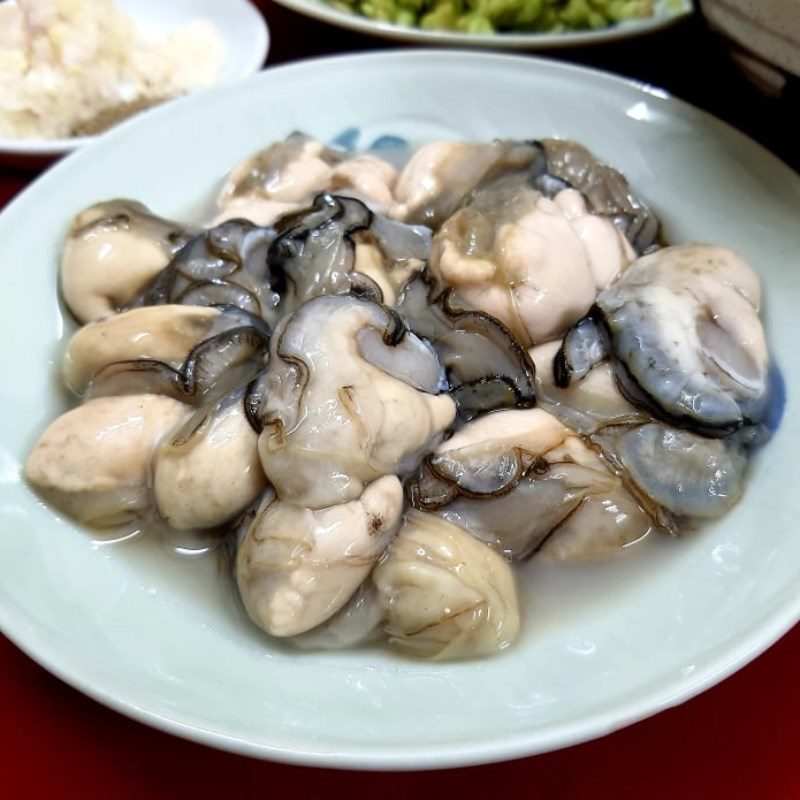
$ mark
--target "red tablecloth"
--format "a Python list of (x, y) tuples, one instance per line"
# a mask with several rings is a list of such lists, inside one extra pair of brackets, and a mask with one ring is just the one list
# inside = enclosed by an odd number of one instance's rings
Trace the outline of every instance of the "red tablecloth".
[[(794, 679), (800, 659), (800, 628), (796, 628), (768, 652), (732, 678), (688, 703), (599, 740), (554, 753), (500, 765), (442, 772), (377, 774), (329, 771), (276, 765), (222, 753), (149, 729), (100, 706), (55, 679), (0, 636), (0, 800), (44, 796), (95, 798), (190, 797), (198, 799), (261, 796), (287, 800), (294, 798), (369, 796), (384, 798), (474, 797), (577, 798), (649, 798), (743, 797), (778, 798), (800, 797), (800, 721), (800, 682)], [(733, 122), (798, 167), (797, 130), (788, 107), (760, 97), (737, 74), (698, 20), (639, 42), (561, 53), (560, 57), (605, 68), (663, 86)], [(270, 4), (265, 8), (274, 38), (270, 64), (325, 53), (382, 47), (387, 44), (327, 28)], [(35, 176), (0, 166), (0, 207)]]

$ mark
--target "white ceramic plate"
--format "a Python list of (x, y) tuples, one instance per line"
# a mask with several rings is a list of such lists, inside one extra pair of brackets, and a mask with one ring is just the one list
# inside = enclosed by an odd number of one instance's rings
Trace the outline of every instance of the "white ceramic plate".
[(471, 34), (460, 32), (422, 29), (418, 27), (407, 27), (379, 21), (360, 15), (343, 11), (332, 6), (325, 0), (274, 0), (279, 4), (305, 15), (335, 25), (362, 33), (410, 43), (443, 46), (472, 47), (486, 49), (540, 50), (608, 43), (657, 31), (671, 25), (693, 12), (692, 0), (656, 0), (656, 12), (652, 18), (627, 22), (599, 30), (556, 33), (534, 33)]
[[(126, 123), (45, 173), (0, 215), (1, 418), (0, 422), (0, 628), (49, 670), (101, 702), (144, 722), (202, 742), (259, 757), (336, 767), (419, 768), (479, 763), (531, 754), (595, 737), (682, 701), (725, 677), (770, 645), (800, 617), (800, 495), (790, 484), (799, 467), (800, 410), (798, 406), (800, 274), (796, 268), (800, 178), (752, 141), (713, 118), (656, 90), (592, 71), (540, 60), (453, 52), (397, 52), (314, 61), (273, 69), (231, 87), (191, 96)], [(70, 328), (56, 301), (56, 265), (63, 234), (74, 212), (105, 197), (138, 197), (160, 213), (180, 216), (199, 205), (232, 164), (268, 142), (298, 128), (326, 139), (355, 124), (364, 144), (388, 132), (412, 139), (573, 136), (622, 169), (659, 211), (671, 240), (724, 242), (743, 252), (764, 274), (770, 341), (790, 383), (785, 423), (755, 463), (746, 498), (729, 516), (696, 536), (662, 541), (616, 563), (568, 569), (531, 564), (523, 576), (524, 633), (516, 645), (499, 657), (472, 663), (416, 663), (384, 650), (296, 653), (259, 634), (238, 612), (230, 586), (209, 563), (169, 557), (148, 541), (104, 545), (39, 501), (20, 479), (21, 466), (38, 434), (63, 406), (56, 367)]]
[[(219, 77), (219, 83), (227, 83), (247, 76), (261, 69), (267, 56), (269, 45), (269, 32), (263, 16), (248, 0), (171, 0), (116, 0), (117, 5), (128, 13), (144, 31), (164, 37), (180, 26), (199, 19), (208, 20), (215, 26), (222, 40), (225, 50)], [(74, 150), (94, 140), (96, 136), (59, 139), (0, 139), (0, 157), (16, 161), (49, 159)]]

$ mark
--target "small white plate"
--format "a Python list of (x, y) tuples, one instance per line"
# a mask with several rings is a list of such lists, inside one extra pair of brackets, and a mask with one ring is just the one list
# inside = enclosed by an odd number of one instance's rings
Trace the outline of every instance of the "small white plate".
[[(310, 61), (266, 71), (235, 85), (192, 95), (124, 123), (44, 174), (0, 214), (0, 376), (0, 629), (45, 667), (91, 696), (139, 720), (200, 742), (259, 757), (335, 767), (424, 768), (462, 765), (523, 756), (593, 738), (680, 702), (719, 681), (760, 653), (800, 618), (800, 494), (791, 483), (800, 468), (800, 281), (796, 262), (800, 177), (752, 141), (709, 115), (649, 87), (557, 62), (475, 53), (402, 51)], [(499, 136), (527, 139), (552, 135), (577, 139), (622, 170), (659, 212), (670, 240), (726, 243), (741, 252), (763, 275), (770, 344), (790, 386), (783, 426), (754, 463), (744, 499), (726, 518), (690, 537), (662, 539), (614, 563), (570, 568), (531, 563), (521, 570), (523, 635), (499, 657), (468, 663), (419, 663), (381, 649), (319, 653), (296, 652), (259, 633), (239, 612), (230, 583), (211, 562), (170, 557), (151, 540), (105, 545), (38, 499), (21, 479), (21, 468), (39, 432), (64, 408), (57, 367), (72, 325), (57, 303), (57, 264), (65, 230), (75, 212), (100, 199), (120, 196), (140, 199), (160, 214), (179, 217), (202, 205), (229, 167), (266, 143), (300, 129), (329, 141), (347, 127), (363, 147), (389, 133), (417, 142), (446, 137), (484, 141)]]
[[(128, 13), (143, 30), (162, 36), (167, 35), (180, 26), (194, 20), (207, 20), (214, 25), (223, 43), (224, 53), (218, 83), (227, 83), (247, 76), (259, 70), (265, 62), (269, 47), (269, 32), (262, 14), (247, 0), (168, 0), (116, 0), (118, 6)], [(79, 148), (95, 140), (97, 135), (56, 139), (10, 139), (0, 137), (0, 159), (20, 163), (45, 161)]]
[(608, 43), (651, 33), (669, 26), (692, 13), (693, 9), (692, 0), (656, 0), (656, 10), (652, 18), (631, 21), (599, 30), (562, 32), (556, 33), (534, 32), (479, 34), (401, 26), (341, 10), (331, 5), (325, 0), (276, 0), (274, 1), (301, 14), (338, 26), (366, 34), (410, 43), (441, 46), (471, 47), (485, 49), (542, 50)]

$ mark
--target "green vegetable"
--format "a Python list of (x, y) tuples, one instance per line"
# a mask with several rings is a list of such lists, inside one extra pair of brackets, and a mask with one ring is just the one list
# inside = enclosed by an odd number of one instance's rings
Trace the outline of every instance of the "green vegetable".
[(461, 3), (454, 0), (444, 0), (444, 2), (439, 2), (429, 11), (421, 17), (419, 24), (424, 28), (430, 29), (455, 30), (461, 11)]
[(464, 32), (475, 34), (491, 34), (495, 32), (495, 29), (488, 17), (484, 16), (477, 12), (469, 12), (459, 17), (456, 24), (457, 29)]
[(354, 12), (378, 20), (406, 26), (419, 26), (426, 29), (452, 30), (480, 34), (508, 31), (541, 31), (552, 32), (599, 29), (627, 20), (651, 17), (654, 12), (654, 0), (327, 0), (335, 7)]

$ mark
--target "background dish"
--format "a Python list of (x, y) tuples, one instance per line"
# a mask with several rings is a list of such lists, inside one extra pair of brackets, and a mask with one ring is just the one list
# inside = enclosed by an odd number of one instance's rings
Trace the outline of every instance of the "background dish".
[[(143, 30), (165, 35), (180, 26), (197, 19), (205, 19), (213, 23), (225, 48), (218, 83), (227, 83), (258, 71), (265, 61), (269, 46), (269, 32), (263, 17), (248, 0), (226, 0), (225, 4), (212, 0), (176, 0), (166, 3), (155, 0), (116, 0), (119, 7), (130, 15)], [(61, 139), (0, 139), (0, 159), (19, 163), (29, 159), (41, 160), (58, 156), (76, 149), (94, 140), (96, 135)]]
[[(48, 668), (97, 699), (139, 719), (203, 742), (262, 757), (334, 766), (413, 768), (477, 763), (534, 753), (591, 738), (673, 704), (721, 679), (765, 648), (800, 617), (800, 541), (796, 527), (800, 498), (784, 493), (782, 476), (796, 467), (800, 420), (792, 384), (784, 424), (754, 468), (747, 498), (728, 518), (695, 537), (664, 543), (646, 557), (599, 568), (558, 569), (531, 566), (528, 632), (506, 655), (480, 664), (416, 664), (382, 652), (299, 654), (270, 645), (248, 627), (210, 565), (179, 562), (168, 573), (158, 567), (162, 555), (144, 545), (113, 547), (98, 544), (47, 508), (20, 482), (19, 469), (37, 433), (62, 407), (52, 374), (66, 324), (55, 303), (55, 260), (65, 228), (75, 210), (102, 198), (119, 194), (138, 197), (162, 214), (192, 214), (189, 202), (209, 189), (232, 164), (265, 143), (298, 128), (328, 139), (349, 125), (359, 125), (365, 143), (388, 131), (411, 139), (554, 135), (577, 138), (622, 169), (660, 213), (669, 237), (727, 242), (752, 261), (765, 277), (769, 335), (778, 361), (788, 376), (800, 370), (794, 309), (800, 299), (791, 252), (800, 205), (800, 179), (775, 158), (724, 124), (660, 92), (594, 72), (535, 60), (471, 54), (402, 52), (316, 61), (272, 71), (232, 87), (191, 96), (131, 121), (50, 171), (0, 215), (0, 258), (11, 267), (2, 272), (0, 299), (8, 328), (25, 332), (25, 346), (0, 352), (6, 383), (0, 435), (0, 624), (9, 636)], [(419, 71), (437, 75), (423, 96), (419, 91)], [(740, 225), (742, 198), (747, 194), (748, 225)]]
[(279, 4), (305, 15), (334, 25), (367, 34), (409, 43), (482, 48), (489, 49), (541, 50), (606, 43), (638, 36), (662, 29), (691, 14), (693, 9), (691, 0), (656, 0), (657, 11), (652, 18), (618, 25), (594, 31), (572, 31), (561, 33), (540, 33), (530, 32), (491, 34), (472, 34), (449, 31), (427, 30), (416, 27), (405, 27), (379, 21), (340, 10), (330, 5), (324, 0), (274, 0)]
[(727, 39), (732, 57), (737, 64), (758, 87), (769, 94), (778, 96), (782, 94), (791, 80), (800, 80), (800, 0), (701, 0), (700, 6), (712, 29)]

